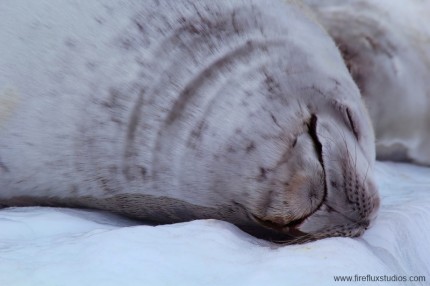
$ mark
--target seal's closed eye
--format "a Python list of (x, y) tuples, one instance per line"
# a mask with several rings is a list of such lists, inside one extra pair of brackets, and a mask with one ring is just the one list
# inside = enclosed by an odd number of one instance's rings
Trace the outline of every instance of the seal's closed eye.
[(346, 120), (349, 126), (353, 132), (355, 137), (357, 138), (357, 141), (360, 137), (360, 133), (358, 127), (358, 125), (355, 120), (355, 115), (354, 117), (353, 113), (349, 107), (346, 107), (344, 113), (346, 113)]
[(352, 132), (358, 141), (361, 137), (361, 131), (359, 127), (359, 116), (357, 116), (356, 111), (352, 108), (342, 103), (336, 101), (334, 104), (336, 108), (339, 112), (342, 117), (342, 118), (346, 125)]

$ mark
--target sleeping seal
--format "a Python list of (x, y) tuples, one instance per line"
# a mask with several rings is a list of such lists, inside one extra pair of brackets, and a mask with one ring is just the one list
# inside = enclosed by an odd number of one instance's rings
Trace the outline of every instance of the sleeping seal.
[[(157, 223), (168, 223), (208, 218), (226, 220), (259, 237), (300, 242), (332, 236), (358, 236), (367, 228), (380, 203), (373, 176), (375, 155), (373, 130), (359, 92), (331, 38), (293, 2), (252, 0), (228, 1), (123, 1), (82, 1), (62, 0), (57, 2), (31, 1), (11, 2), (0, 9), (1, 42), (9, 44), (0, 56), (0, 103), (8, 102), (1, 116), (0, 143), (0, 203), (4, 206), (40, 205), (97, 208)], [(15, 16), (28, 10), (32, 12), (24, 17)]]
[(341, 50), (352, 75), (360, 89), (373, 123), (376, 139), (376, 151), (378, 159), (404, 161), (408, 161), (420, 164), (430, 165), (430, 28), (429, 22), (430, 16), (430, 1), (426, 0), (397, 1), (387, 0), (376, 1), (364, 0), (350, 0), (346, 1), (328, 0), (320, 1), (306, 0), (316, 12), (320, 21), (327, 29)]

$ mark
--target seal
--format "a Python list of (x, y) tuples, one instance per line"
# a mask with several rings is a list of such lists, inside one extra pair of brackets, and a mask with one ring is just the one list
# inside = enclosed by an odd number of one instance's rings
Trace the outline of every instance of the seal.
[(430, 16), (430, 1), (409, 1), (406, 6), (402, 1), (380, 1), (358, 0), (343, 1), (329, 0), (320, 1), (306, 0), (316, 12), (320, 21), (326, 28), (341, 50), (344, 58), (354, 79), (360, 88), (373, 123), (376, 139), (376, 148), (377, 158), (384, 160), (406, 161), (430, 166), (430, 86), (428, 82), (430, 75), (430, 30), (428, 26), (428, 20)]
[(25, 1), (25, 9), (32, 14), (17, 18), (16, 13), (23, 13), (22, 0), (2, 9), (0, 25), (14, 30), (2, 29), (0, 39), (11, 47), (0, 56), (0, 84), (8, 86), (19, 99), (3, 118), (0, 133), (0, 203), (4, 206), (23, 206), (34, 205), (95, 208), (114, 212), (155, 223), (170, 223), (209, 218), (225, 220), (258, 237), (279, 241), (302, 242), (332, 236), (358, 236), (369, 226), (379, 206), (379, 198), (373, 176), (375, 156), (373, 130), (358, 89), (350, 75), (335, 44), (326, 32), (293, 2), (252, 0), (230, 1), (150, 1), (114, 0), (81, 2), (62, 0), (54, 3)]

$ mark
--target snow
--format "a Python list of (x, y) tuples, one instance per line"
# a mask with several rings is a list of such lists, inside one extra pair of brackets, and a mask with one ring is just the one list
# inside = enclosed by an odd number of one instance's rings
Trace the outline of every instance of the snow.
[[(430, 168), (401, 164), (377, 162), (376, 175), (382, 199), (382, 207), (374, 224), (361, 238), (331, 238), (301, 245), (278, 245), (254, 238), (228, 223), (214, 220), (202, 220), (170, 225), (156, 226), (143, 225), (111, 214), (97, 211), (38, 207), (24, 208), (7, 208), (0, 211), (0, 285), (181, 285), (335, 285), (348, 285), (348, 282), (334, 282), (334, 275), (399, 275), (411, 276), (420, 275), (430, 279), (430, 174)], [(389, 282), (366, 282), (372, 285), (390, 285)], [(412, 284), (408, 282), (404, 285), (425, 285), (416, 282)], [(354, 286), (360, 283), (351, 282)]]

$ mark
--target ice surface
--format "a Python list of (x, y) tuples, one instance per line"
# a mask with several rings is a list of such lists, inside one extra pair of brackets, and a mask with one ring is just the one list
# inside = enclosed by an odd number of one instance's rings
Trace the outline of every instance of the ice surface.
[[(0, 285), (195, 285), (337, 285), (348, 285), (348, 282), (334, 282), (334, 275), (415, 275), (423, 275), (430, 280), (430, 169), (405, 164), (377, 163), (376, 172), (382, 198), (382, 206), (375, 224), (361, 238), (330, 238), (302, 245), (281, 246), (253, 238), (230, 224), (214, 220), (205, 220), (162, 226), (139, 225), (135, 222), (102, 212), (52, 208), (10, 208), (0, 210)], [(387, 282), (372, 282), (371, 285), (392, 285)], [(416, 282), (403, 285), (421, 285)], [(355, 281), (350, 285), (358, 285)]]

